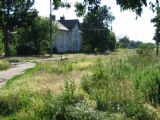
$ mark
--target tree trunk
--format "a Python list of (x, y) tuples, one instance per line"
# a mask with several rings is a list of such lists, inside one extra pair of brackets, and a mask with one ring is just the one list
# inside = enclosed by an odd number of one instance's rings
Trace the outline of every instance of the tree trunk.
[(5, 56), (7, 57), (11, 55), (9, 45), (9, 32), (6, 30), (3, 31), (4, 35), (3, 41), (4, 43), (4, 48)]
[(159, 42), (156, 42), (156, 54), (158, 57), (159, 51)]

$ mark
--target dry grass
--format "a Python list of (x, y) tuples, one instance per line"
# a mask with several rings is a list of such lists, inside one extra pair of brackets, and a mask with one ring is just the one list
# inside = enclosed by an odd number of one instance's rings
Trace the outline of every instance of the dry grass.
[[(81, 82), (82, 78), (86, 73), (91, 79), (95, 71), (93, 71), (97, 64), (97, 59), (101, 59), (104, 65), (104, 69), (108, 64), (114, 64), (110, 66), (114, 66), (115, 62), (114, 60), (118, 58), (125, 58), (129, 56), (135, 55), (135, 51), (131, 50), (120, 50), (122, 49), (112, 52), (108, 55), (103, 54), (99, 55), (89, 54), (91, 55), (85, 54), (66, 54), (64, 55), (70, 59), (63, 61), (45, 61), (38, 63), (36, 67), (32, 70), (28, 71), (23, 75), (10, 80), (11, 81), (0, 89), (0, 106), (2, 101), (6, 104), (5, 108), (7, 109), (8, 105), (12, 107), (18, 107), (11, 101), (17, 98), (19, 103), (23, 105), (21, 111), (15, 112), (15, 116), (21, 118), (26, 118), (26, 120), (33, 114), (39, 112), (41, 115), (40, 109), (44, 112), (54, 105), (55, 106), (61, 107), (65, 105), (67, 100), (73, 97), (71, 93), (74, 91), (77, 97), (83, 100), (92, 101), (92, 108), (96, 108), (97, 103), (93, 100), (95, 96), (95, 92), (92, 86), (97, 85), (97, 95), (105, 96), (102, 102), (108, 101), (106, 97), (103, 90), (107, 89), (106, 90), (107, 95), (115, 101), (119, 101), (122, 102), (126, 100), (130, 101), (130, 98), (134, 98), (134, 96), (131, 96), (137, 93), (134, 90), (133, 85), (127, 77), (125, 81), (121, 80), (114, 83), (114, 79), (111, 81), (108, 87), (103, 89), (99, 86), (98, 82), (93, 85), (88, 87), (93, 90), (94, 96), (91, 96), (81, 88), (83, 87)], [(155, 114), (159, 119), (159, 109), (156, 109), (146, 104), (146, 108), (153, 112), (150, 114)], [(72, 84), (69, 83), (70, 86), (64, 91), (66, 84), (66, 80), (74, 81), (73, 91), (72, 88)], [(21, 60), (32, 60), (38, 58), (18, 58)], [(69, 94), (70, 94), (69, 98), (65, 101), (64, 96)], [(59, 100), (54, 96), (59, 96), (62, 103), (58, 104)], [(51, 113), (57, 112), (57, 108), (53, 112), (51, 108)], [(54, 57), (59, 57), (62, 55), (54, 55)], [(35, 118), (39, 115), (33, 115), (33, 118)], [(118, 113), (123, 118), (123, 114)], [(48, 112), (46, 116), (50, 115)], [(102, 83), (102, 87), (103, 85), (105, 83)], [(29, 105), (29, 110), (27, 109)], [(83, 110), (82, 108), (82, 112), (84, 112)]]

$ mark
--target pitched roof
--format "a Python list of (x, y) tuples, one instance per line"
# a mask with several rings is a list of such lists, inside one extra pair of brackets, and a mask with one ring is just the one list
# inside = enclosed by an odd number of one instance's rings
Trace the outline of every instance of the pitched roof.
[(58, 20), (59, 22), (65, 26), (70, 30), (71, 30), (75, 27), (76, 23), (79, 27), (80, 29), (80, 24), (78, 19), (73, 19), (75, 20)]
[(70, 30), (58, 21), (54, 21), (53, 23), (57, 26), (59, 30), (69, 31)]

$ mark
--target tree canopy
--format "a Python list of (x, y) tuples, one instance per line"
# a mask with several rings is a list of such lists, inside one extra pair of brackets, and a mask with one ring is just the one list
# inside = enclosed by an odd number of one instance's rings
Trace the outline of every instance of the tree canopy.
[(37, 11), (34, 9), (32, 7), (34, 3), (34, 0), (1, 0), (0, 3), (0, 27), (2, 30), (4, 37), (3, 43), (4, 41), (5, 55), (8, 56), (10, 55), (9, 41), (10, 43), (9, 36), (10, 32), (14, 31), (17, 27), (23, 26), (27, 26), (32, 24), (32, 20), (37, 16)]
[[(16, 38), (16, 44), (15, 44), (18, 56), (19, 55), (23, 55), (40, 54), (44, 54), (49, 53), (50, 47), (52, 43), (50, 42), (49, 37), (49, 19), (41, 17), (35, 17), (37, 18), (33, 21), (34, 23), (33, 25), (25, 28), (20, 28), (17, 30), (17, 34), (15, 40)], [(54, 30), (52, 35), (56, 34), (57, 28), (56, 30), (56, 26), (53, 26)]]
[(159, 50), (160, 36), (160, 15), (159, 17), (160, 13), (160, 9), (159, 4), (156, 10), (157, 10), (157, 16), (156, 14), (155, 18), (154, 18), (150, 21), (153, 22), (155, 27), (156, 28), (154, 37), (152, 38), (155, 40), (157, 48), (156, 51), (157, 56), (159, 54)]
[(83, 21), (82, 28), (83, 46), (88, 50), (95, 51), (95, 49), (97, 49), (102, 52), (110, 48), (114, 49), (114, 44), (112, 47), (108, 47), (110, 46), (109, 43), (113, 44), (115, 43), (113, 39), (115, 38), (114, 33), (113, 35), (109, 29), (110, 24), (114, 19), (114, 18), (111, 13), (109, 8), (106, 6), (102, 6), (104, 7), (100, 7), (96, 10), (89, 12), (88, 13), (84, 18), (84, 23)]
[[(133, 11), (138, 15), (140, 16), (143, 10), (143, 6), (149, 6), (153, 9), (151, 10), (155, 10), (157, 3), (159, 3), (159, 0), (116, 0), (117, 5), (119, 5), (122, 11), (123, 10), (127, 10), (129, 9)], [(76, 10), (78, 16), (81, 16), (85, 14), (87, 7), (90, 10), (95, 9), (100, 5), (101, 1), (102, 0), (85, 0), (82, 2), (78, 2), (75, 4)]]

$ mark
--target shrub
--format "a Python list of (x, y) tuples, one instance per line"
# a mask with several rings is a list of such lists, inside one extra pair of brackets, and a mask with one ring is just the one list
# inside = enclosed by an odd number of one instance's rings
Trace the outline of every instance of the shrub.
[[(17, 47), (17, 54), (20, 55), (26, 55), (41, 54), (45, 54), (49, 52), (48, 50), (50, 50), (52, 42), (50, 41), (49, 40), (49, 19), (44, 18), (40, 17), (38, 17), (32, 22), (35, 23), (31, 26), (30, 26), (23, 28), (19, 28), (17, 31), (16, 43), (15, 44)], [(58, 30), (56, 26), (52, 26), (54, 27), (53, 32), (54, 39), (57, 32), (57, 30)]]
[(125, 109), (125, 113), (128, 118), (132, 118), (134, 120), (154, 120), (154, 117), (150, 115), (146, 108), (141, 104), (136, 102), (130, 102), (130, 101), (126, 104)]
[[(130, 79), (133, 68), (131, 64), (127, 63), (127, 60), (111, 60), (113, 61), (108, 64), (106, 64), (101, 60), (103, 59), (97, 59), (97, 61), (95, 65), (92, 70), (92, 74), (93, 73), (91, 76), (86, 74), (82, 78), (82, 86), (85, 91), (91, 96), (91, 98), (95, 99), (97, 105), (97, 109), (100, 110), (105, 111), (107, 110), (113, 112), (118, 112), (123, 111), (123, 107), (124, 107), (127, 101), (134, 101), (139, 97), (141, 97), (140, 93), (135, 88)], [(127, 92), (126, 90), (127, 88)]]
[(144, 94), (147, 100), (148, 101), (152, 103), (153, 105), (160, 104), (160, 95), (159, 97), (160, 89), (160, 74), (159, 76), (160, 70), (160, 64), (156, 64), (154, 65), (145, 67), (145, 68), (141, 70), (137, 76), (135, 82), (136, 87), (141, 90)]
[(17, 55), (16, 45), (12, 44), (8, 47), (10, 47), (10, 52), (11, 56), (13, 56)]
[(18, 112), (19, 110), (28, 106), (31, 105), (31, 95), (33, 98), (33, 94), (29, 91), (22, 90), (18, 91), (13, 91), (16, 93), (8, 93), (8, 91), (5, 91), (1, 92), (0, 97), (0, 115), (4, 116), (12, 114), (15, 112)]
[(142, 44), (138, 47), (140, 48), (137, 48), (137, 54), (144, 55), (152, 55), (153, 49), (154, 47), (152, 45), (148, 44)]
[(1, 71), (5, 70), (9, 68), (9, 63), (8, 62), (4, 60), (0, 60), (0, 71)]

